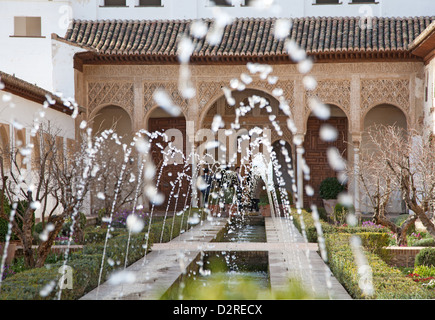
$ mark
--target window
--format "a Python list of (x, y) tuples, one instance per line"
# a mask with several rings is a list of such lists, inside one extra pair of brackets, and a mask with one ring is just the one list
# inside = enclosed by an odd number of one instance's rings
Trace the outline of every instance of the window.
[(232, 6), (232, 0), (212, 0), (210, 1), (212, 5), (219, 6)]
[(162, 5), (162, 1), (160, 0), (139, 0), (139, 6), (157, 7), (163, 6)]
[(242, 6), (253, 6), (255, 1), (256, 0), (244, 0), (244, 2)]
[(316, 0), (316, 4), (338, 4), (340, 3), (339, 0)]
[(41, 37), (41, 17), (14, 17), (14, 36), (21, 37)]
[(126, 0), (105, 0), (104, 2), (104, 6), (111, 7), (119, 7), (126, 6)]

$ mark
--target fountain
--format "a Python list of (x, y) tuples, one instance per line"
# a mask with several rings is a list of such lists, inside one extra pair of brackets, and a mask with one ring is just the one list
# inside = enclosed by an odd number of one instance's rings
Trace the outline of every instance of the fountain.
[[(106, 252), (111, 233), (114, 210), (118, 195), (122, 192), (123, 175), (132, 155), (136, 155), (137, 176), (130, 178), (129, 183), (136, 183), (136, 191), (133, 196), (132, 206), (133, 210), (127, 222), (128, 234), (125, 259), (120, 268), (109, 277), (109, 282), (127, 286), (135, 281), (126, 271), (131, 235), (145, 230), (143, 245), (148, 248), (150, 230), (155, 214), (155, 207), (166, 204), (159, 243), (162, 243), (167, 221), (171, 217), (181, 217), (180, 234), (188, 233), (183, 227), (185, 221), (192, 228), (224, 218), (230, 222), (222, 241), (241, 243), (252, 241), (256, 243), (266, 242), (264, 220), (241, 203), (250, 192), (250, 184), (242, 179), (232, 170), (240, 154), (240, 168), (264, 181), (266, 194), (271, 208), (271, 217), (275, 223), (290, 230), (293, 219), (300, 219), (303, 227), (301, 200), (292, 160), (284, 140), (280, 140), (281, 152), (285, 159), (285, 168), (280, 164), (269, 140), (270, 129), (257, 127), (240, 137), (236, 150), (226, 159), (227, 152), (232, 150), (219, 140), (207, 142), (204, 155), (199, 153), (192, 147), (190, 153), (186, 154), (170, 142), (164, 132), (149, 132), (142, 129), (134, 135), (130, 144), (120, 142), (115, 131), (105, 131), (95, 136), (85, 121), (80, 125), (86, 146), (84, 155), (86, 166), (82, 172), (82, 180), (76, 191), (80, 200), (74, 207), (68, 247), (72, 242), (76, 217), (83, 204), (82, 194), (88, 182), (87, 178), (101, 170), (94, 161), (95, 155), (106, 140), (113, 140), (123, 152), (122, 168), (116, 184), (111, 210), (107, 214), (107, 231), (103, 247), (96, 298), (100, 297), (98, 291), (103, 282), (103, 271), (108, 262)], [(278, 135), (282, 137), (282, 130), (266, 99), (257, 95), (249, 97), (248, 105), (242, 104), (236, 107), (232, 91), (243, 91), (256, 74), (269, 84), (277, 83), (271, 66), (257, 63), (248, 63), (246, 72), (238, 79), (233, 79), (227, 87), (222, 88), (227, 103), (235, 109), (235, 118), (228, 128), (219, 114), (215, 116), (210, 130), (213, 136), (220, 133), (225, 137), (236, 134), (244, 115), (255, 108), (266, 109), (269, 124)], [(193, 270), (190, 276), (199, 274), (206, 278), (218, 273), (219, 267), (207, 267), (213, 265), (229, 267), (229, 271), (224, 277), (228, 278), (241, 270), (247, 270), (261, 288), (268, 288), (267, 251), (243, 253), (228, 251), (212, 254), (200, 242), (197, 250), (201, 252), (200, 257), (194, 261), (200, 268)], [(190, 38), (186, 36), (179, 44), (180, 70), (180, 83), (179, 90), (184, 98), (191, 99), (196, 95), (191, 85), (188, 61), (194, 49)], [(293, 40), (287, 40), (286, 45), (290, 56), (305, 76), (304, 85), (307, 90), (315, 89), (315, 80), (308, 76), (312, 62)], [(172, 177), (171, 190), (167, 199), (158, 191), (163, 170), (177, 153), (183, 159), (176, 177)], [(285, 99), (281, 87), (272, 91), (279, 103), (279, 108), (287, 117), (287, 127), (295, 136), (296, 132), (290, 107)], [(157, 91), (154, 97), (157, 104), (173, 116), (179, 114), (179, 110), (165, 91)], [(314, 114), (323, 120), (329, 117), (328, 107), (316, 100), (312, 100), (310, 106)], [(327, 261), (317, 208), (312, 206), (313, 216), (317, 224), (321, 257)], [(278, 39), (287, 38), (290, 26), (283, 20), (277, 20), (275, 35)], [(292, 210), (283, 178), (284, 171), (292, 178), (291, 192), (297, 207)], [(158, 145), (163, 161), (158, 169), (153, 162), (150, 153), (152, 145)], [(146, 202), (150, 203), (148, 222), (136, 217), (136, 210)], [(201, 177), (201, 169), (207, 167), (214, 178), (211, 185)], [(198, 211), (198, 192), (209, 192), (209, 198)], [(216, 24), (213, 31), (215, 37), (230, 20), (218, 19), (223, 25)], [(288, 232), (287, 239), (282, 239), (284, 247), (291, 244), (295, 235)], [(239, 260), (246, 261), (249, 255), (254, 256), (255, 264), (240, 265)], [(2, 276), (7, 250), (4, 250), (0, 272), (0, 291)], [(62, 287), (51, 286), (51, 290), (57, 290), (56, 299), (62, 299)], [(69, 259), (69, 246), (64, 255), (63, 271), (67, 267)], [(309, 168), (305, 164), (301, 169), (305, 179), (309, 181)], [(295, 149), (302, 149), (301, 141), (296, 137), (293, 142)], [(187, 193), (183, 194), (181, 183), (188, 181)], [(148, 253), (146, 251), (142, 261), (142, 267), (147, 264)], [(170, 225), (170, 240), (175, 226), (175, 218)], [(307, 196), (313, 195), (311, 186), (306, 185)], [(186, 278), (180, 278), (181, 289), (185, 288)], [(162, 138), (167, 144), (154, 143), (157, 138)], [(15, 202), (10, 218), (13, 222), (16, 206)], [(11, 228), (9, 224), (6, 247), (9, 243)], [(186, 294), (176, 290), (176, 299)], [(183, 210), (176, 210), (179, 203), (183, 204)], [(325, 269), (325, 279), (329, 278), (329, 270)], [(185, 264), (181, 264), (180, 272), (184, 273)], [(93, 190), (97, 193), (104, 195), (103, 190)], [(187, 253), (180, 251), (181, 260)], [(267, 7), (267, 1), (258, 1)], [(193, 238), (184, 240), (186, 245)], [(197, 35), (193, 29), (191, 37)]]

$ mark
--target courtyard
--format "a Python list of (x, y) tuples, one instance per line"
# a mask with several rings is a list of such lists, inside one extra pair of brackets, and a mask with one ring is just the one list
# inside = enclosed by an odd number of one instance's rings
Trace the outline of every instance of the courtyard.
[[(41, 4), (41, 18), (17, 15), (23, 7), (10, 1), (0, 2), (13, 30), (0, 38), (4, 43), (0, 64), (0, 264), (0, 300), (151, 300), (180, 301), (217, 300), (431, 300), (435, 298), (435, 154), (434, 79), (435, 21), (433, 4), (420, 0), (410, 17), (386, 14), (400, 9), (385, 0), (383, 12), (375, 2), (294, 1), (293, 7), (284, 1), (190, 1), (174, 19), (153, 19), (153, 15), (174, 5), (168, 2), (102, 1), (97, 5), (72, 1), (59, 4)], [(31, 57), (26, 47), (39, 40), (32, 57), (47, 68), (43, 73), (23, 67), (13, 56)], [(40, 22), (64, 12), (51, 27)], [(281, 17), (291, 10), (303, 13)], [(136, 9), (150, 17), (138, 18)], [(59, 18), (69, 18), (63, 28)]]

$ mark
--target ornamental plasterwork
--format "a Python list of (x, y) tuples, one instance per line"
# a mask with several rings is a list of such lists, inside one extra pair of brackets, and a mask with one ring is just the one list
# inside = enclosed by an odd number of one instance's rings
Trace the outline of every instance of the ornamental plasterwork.
[[(225, 81), (212, 81), (198, 81), (197, 88), (197, 97), (199, 106), (201, 110), (211, 102), (224, 94), (222, 87), (226, 87), (229, 88), (229, 83)], [(294, 81), (290, 80), (280, 81), (278, 80), (276, 84), (271, 84), (266, 81), (254, 81), (245, 87), (247, 88), (261, 90), (273, 96), (273, 91), (278, 88), (282, 90), (282, 96), (284, 97), (291, 107), (294, 105), (294, 99), (293, 95), (294, 91)]]
[(107, 105), (111, 104), (119, 106), (125, 108), (131, 115), (134, 107), (134, 87), (133, 83), (127, 82), (88, 82), (88, 105), (89, 111), (93, 110), (97, 107), (103, 105)]
[(188, 101), (180, 95), (178, 88), (178, 83), (174, 82), (144, 82), (143, 87), (143, 95), (144, 99), (143, 101), (145, 110), (147, 111), (157, 104), (156, 103), (153, 97), (154, 93), (157, 89), (161, 89), (165, 90), (172, 100), (173, 103), (178, 106), (184, 111), (186, 111), (188, 105)]
[(404, 112), (408, 113), (410, 106), (410, 91), (409, 86), (410, 82), (409, 79), (366, 79), (361, 81), (361, 112), (363, 114), (376, 105), (385, 103), (394, 105), (401, 108)]
[(317, 82), (317, 86), (315, 90), (310, 91), (306, 91), (305, 96), (305, 115), (308, 116), (311, 111), (309, 104), (310, 97), (317, 97), (321, 102), (329, 104), (333, 104), (339, 107), (348, 115), (350, 114), (350, 102), (351, 80), (321, 80)]

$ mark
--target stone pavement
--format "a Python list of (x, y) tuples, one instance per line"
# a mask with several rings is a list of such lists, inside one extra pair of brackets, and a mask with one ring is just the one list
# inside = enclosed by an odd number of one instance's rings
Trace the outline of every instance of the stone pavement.
[(288, 279), (296, 279), (302, 282), (306, 290), (311, 290), (314, 296), (324, 299), (351, 299), (347, 292), (333, 276), (330, 271), (317, 252), (318, 248), (317, 244), (306, 243), (297, 229), (287, 219), (279, 218), (265, 218), (267, 243), (237, 243), (211, 242), (226, 225), (227, 219), (222, 218), (211, 221), (206, 221), (179, 236), (168, 243), (153, 244), (152, 251), (143, 258), (126, 269), (129, 273), (134, 275), (134, 282), (115, 285), (106, 282), (80, 299), (87, 300), (109, 300), (116, 299), (153, 300), (158, 299), (182, 276), (182, 272), (187, 272), (188, 267), (195, 264), (201, 252), (212, 251), (268, 251), (269, 263), (270, 284), (272, 290), (284, 290), (288, 283)]

